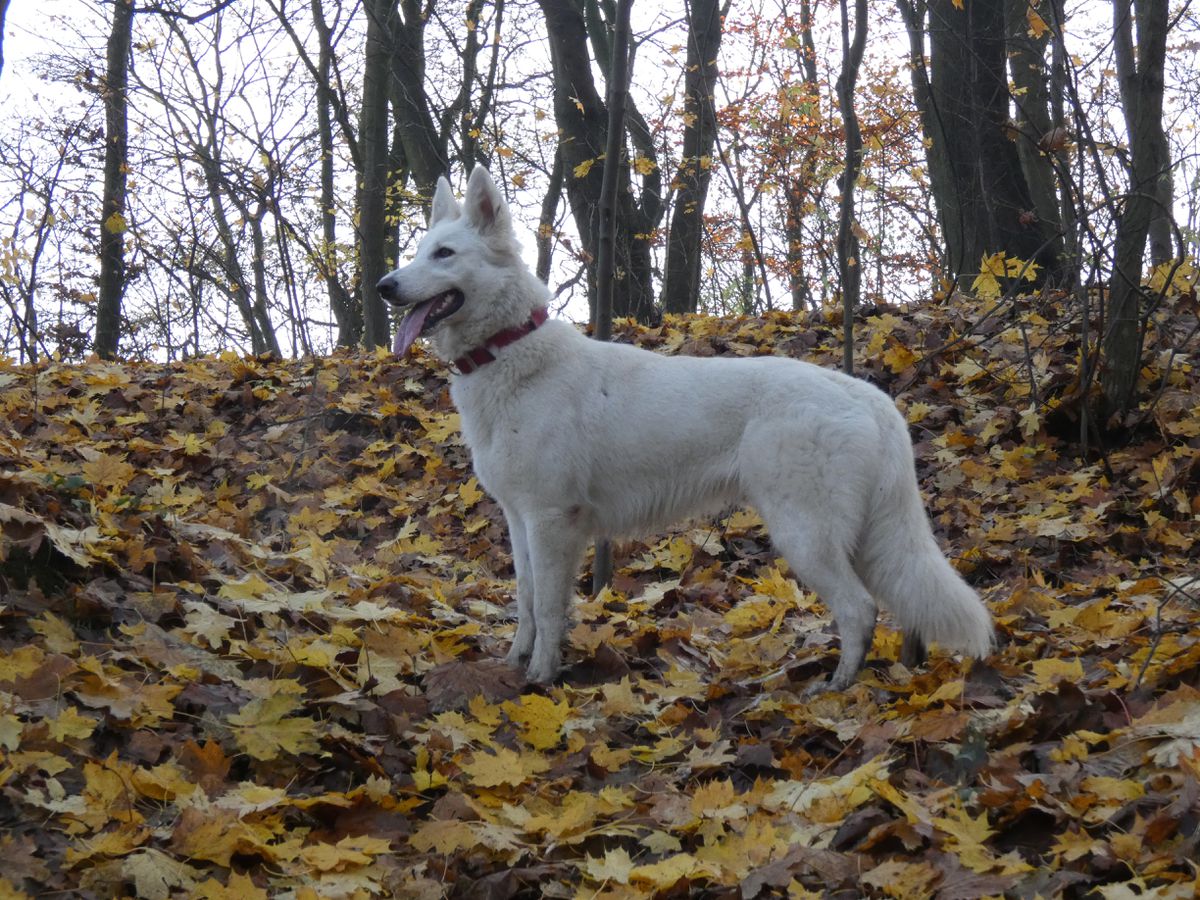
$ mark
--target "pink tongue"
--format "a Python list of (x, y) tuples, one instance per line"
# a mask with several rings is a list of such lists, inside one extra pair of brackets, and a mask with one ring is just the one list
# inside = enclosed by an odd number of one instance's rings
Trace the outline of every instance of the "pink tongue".
[(418, 305), (408, 312), (400, 325), (394, 338), (393, 351), (396, 356), (403, 356), (408, 350), (420, 334), (425, 321), (434, 305), (434, 298)]

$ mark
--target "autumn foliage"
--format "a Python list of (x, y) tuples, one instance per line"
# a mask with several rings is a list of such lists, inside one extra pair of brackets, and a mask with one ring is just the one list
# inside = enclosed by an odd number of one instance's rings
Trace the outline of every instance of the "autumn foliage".
[[(560, 685), (537, 689), (499, 662), (514, 627), (511, 562), (499, 512), (471, 477), (440, 367), (424, 355), (404, 364), (381, 352), (279, 362), (226, 356), (173, 365), (48, 365), (0, 369), (0, 530), (0, 896), (187, 897), (769, 897), (1194, 896), (1200, 819), (1200, 622), (1195, 525), (1200, 508), (1200, 384), (1186, 359), (1162, 357), (1141, 372), (1149, 401), (1122, 434), (1124, 442), (1080, 458), (1076, 339), (1054, 301), (1028, 302), (1018, 318), (959, 306), (874, 310), (858, 319), (860, 372), (896, 396), (917, 443), (919, 472), (939, 538), (996, 615), (1001, 647), (975, 670), (941, 655), (913, 672), (898, 663), (899, 638), (882, 619), (868, 669), (851, 691), (802, 702), (800, 690), (833, 667), (837, 645), (825, 610), (786, 576), (755, 516), (742, 510), (621, 547), (615, 589), (578, 606)], [(841, 354), (831, 322), (783, 314), (745, 320), (681, 319), (651, 330), (625, 325), (618, 336), (667, 353), (793, 355), (830, 363)]]

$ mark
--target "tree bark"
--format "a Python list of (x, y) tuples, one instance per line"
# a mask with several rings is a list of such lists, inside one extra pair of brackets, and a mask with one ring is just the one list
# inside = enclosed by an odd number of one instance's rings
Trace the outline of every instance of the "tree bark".
[(1114, 262), (1105, 314), (1105, 331), (1102, 340), (1101, 384), (1105, 414), (1126, 412), (1133, 407), (1143, 345), (1143, 326), (1141, 312), (1141, 286), (1144, 254), (1151, 221), (1159, 212), (1162, 175), (1169, 167), (1168, 151), (1162, 125), (1166, 39), (1169, 25), (1167, 0), (1132, 0), (1137, 29), (1136, 54), (1132, 49), (1129, 0), (1114, 0), (1114, 33), (1127, 32), (1117, 42), (1128, 40), (1133, 66), (1124, 65), (1121, 88), (1129, 143), (1130, 172), (1128, 194), (1117, 223)]
[[(600, 228), (597, 267), (597, 299), (593, 321), (593, 339), (601, 341), (611, 341), (617, 228), (617, 197), (620, 173), (623, 169), (622, 148), (624, 141), (624, 123), (629, 79), (629, 41), (631, 0), (617, 0), (615, 30), (610, 59), (607, 138), (600, 198)], [(613, 553), (611, 544), (606, 538), (596, 541), (593, 566), (592, 590), (595, 595), (605, 586), (611, 584), (613, 571)]]
[[(1157, 207), (1152, 213), (1148, 234), (1150, 263), (1154, 267), (1175, 257), (1172, 210), (1174, 190), (1168, 143), (1160, 115), (1156, 120), (1142, 124), (1149, 130), (1143, 139), (1153, 142), (1156, 154), (1161, 154), (1161, 168), (1153, 192)], [(1132, 21), (1134, 13), (1129, 0), (1113, 0), (1114, 12), (1114, 55), (1120, 88), (1121, 97), (1131, 148), (1134, 141), (1131, 120), (1139, 102), (1137, 85), (1140, 77), (1140, 65), (1135, 53)], [(1139, 37), (1143, 36), (1140, 7), (1138, 3)]]
[[(914, 94), (921, 111), (923, 129), (930, 144), (927, 159), (947, 252), (946, 264), (950, 274), (960, 281), (969, 283), (984, 256), (1003, 251), (1010, 257), (1037, 260), (1043, 276), (1055, 274), (1059, 263), (1053, 250), (1053, 229), (1039, 219), (1017, 150), (1009, 136), (1008, 107), (1010, 99), (1005, 67), (1006, 49), (1003, 0), (972, 0), (960, 9), (950, 0), (897, 0), (910, 37), (910, 57), (914, 63)], [(928, 81), (924, 77), (924, 32), (930, 35)]]
[(5, 19), (10, 0), (0, 0), (0, 73), (2, 73), (4, 60), (3, 53), (3, 43)]
[(363, 93), (359, 129), (359, 143), (363, 168), (359, 175), (357, 238), (363, 307), (363, 343), (368, 347), (385, 346), (390, 339), (386, 309), (376, 290), (376, 285), (386, 272), (388, 165), (389, 160), (388, 107), (390, 73), (393, 56), (391, 49), (391, 25), (395, 10), (395, 0), (364, 0), (367, 16), (366, 57), (363, 80)]
[[(802, 150), (799, 171), (788, 180), (785, 204), (785, 235), (787, 243), (787, 269), (793, 310), (816, 308), (818, 304), (811, 288), (805, 262), (805, 220), (810, 210), (815, 207), (813, 197), (824, 190), (824, 185), (817, 183), (816, 165), (817, 155), (813, 147), (809, 146)], [(819, 102), (819, 79), (815, 42), (813, 37), (811, 0), (800, 0), (801, 18), (799, 46), (795, 52), (804, 75), (803, 90), (806, 103), (817, 106)]]
[[(607, 141), (607, 110), (593, 80), (588, 49), (588, 35), (581, 7), (595, 0), (538, 0), (549, 33), (554, 81), (554, 114), (561, 133), (559, 151), (562, 155), (568, 199), (587, 259), (590, 276), (589, 299), (594, 313), (597, 285), (595, 264), (598, 257), (600, 192), (604, 166), (600, 165)], [(630, 179), (628, 167), (619, 164), (615, 247), (613, 311), (615, 316), (632, 316), (645, 321), (653, 316), (653, 290), (649, 242), (646, 236), (655, 223), (634, 203), (629, 190)], [(600, 36), (598, 55), (606, 55), (607, 36)]]
[(318, 139), (320, 147), (320, 189), (322, 240), (317, 266), (326, 286), (331, 308), (338, 326), (337, 344), (346, 347), (357, 345), (362, 336), (363, 326), (362, 311), (338, 276), (336, 259), (337, 233), (334, 163), (335, 155), (333, 121), (335, 97), (332, 87), (333, 48), (331, 31), (325, 18), (322, 0), (311, 0), (312, 15), (319, 42), (315, 79), (316, 86)]
[(717, 59), (722, 33), (722, 19), (719, 0), (692, 0), (689, 4), (687, 58), (685, 77), (684, 128), (682, 158), (675, 180), (677, 188), (666, 252), (663, 304), (665, 311), (671, 313), (695, 312), (697, 308), (701, 271), (704, 210), (712, 173), (711, 155), (716, 136), (717, 124), (713, 93), (718, 75)]
[(110, 359), (116, 356), (119, 344), (122, 301), (126, 282), (125, 235), (128, 226), (126, 214), (128, 136), (127, 105), (128, 73), (134, 11), (133, 0), (114, 0), (113, 19), (107, 47), (107, 67), (103, 93), (106, 115), (104, 175), (100, 230), (100, 272), (94, 350), (101, 358)]
[[(402, 148), (404, 163), (418, 193), (424, 197), (431, 197), (438, 178), (448, 173), (449, 164), (446, 140), (429, 104), (425, 81), (425, 60), (424, 33), (427, 16), (418, 0), (401, 0), (400, 7), (403, 15), (392, 18), (391, 73), (391, 102), (395, 112), (396, 134)], [(466, 56), (473, 60), (474, 49), (469, 46)], [(465, 87), (469, 94), (471, 85), (467, 83)]]
[(855, 0), (854, 38), (850, 40), (848, 0), (840, 0), (841, 26), (843, 60), (836, 86), (843, 123), (845, 149), (837, 245), (843, 309), (843, 369), (846, 374), (853, 374), (853, 316), (860, 299), (861, 270), (860, 247), (855, 228), (855, 189), (862, 162), (863, 143), (854, 102), (855, 87), (865, 48), (867, 33), (867, 0)]
[[(1046, 249), (1060, 258), (1064, 248), (1062, 236), (1062, 221), (1051, 149), (1044, 149), (1052, 144), (1051, 137), (1054, 126), (1051, 120), (1049, 78), (1046, 66), (1046, 55), (1051, 33), (1047, 24), (1040, 33), (1031, 26), (1029, 16), (1032, 9), (1029, 0), (1006, 0), (1005, 11), (1009, 69), (1015, 89), (1014, 103), (1018, 113), (1014, 137), (1020, 162), (1043, 233), (1054, 242)], [(1047, 10), (1047, 18), (1053, 18)]]
[(563, 188), (564, 170), (561, 150), (556, 149), (546, 194), (543, 199), (540, 212), (538, 230), (535, 240), (537, 251), (535, 271), (538, 278), (548, 283), (551, 267), (553, 251), (553, 233)]

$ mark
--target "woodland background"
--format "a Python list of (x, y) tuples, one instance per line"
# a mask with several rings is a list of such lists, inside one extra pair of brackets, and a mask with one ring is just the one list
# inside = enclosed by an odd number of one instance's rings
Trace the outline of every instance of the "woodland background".
[[(391, 325), (372, 284), (411, 249), (439, 174), (458, 180), (477, 163), (498, 174), (531, 235), (530, 259), (574, 319), (595, 305), (599, 194), (604, 167), (616, 4), (587, 0), (421, 3), (417, 0), (93, 3), (62, 0), (25, 11), (6, 37), (22, 49), (19, 75), (0, 73), (10, 110), (0, 131), (2, 349), (25, 361), (45, 355), (173, 359), (223, 348), (301, 355), (352, 344), (384, 344)], [(664, 312), (744, 313), (946, 297), (982, 273), (1033, 275), (1028, 284), (1071, 292), (1084, 383), (1103, 382), (1106, 412), (1128, 407), (1144, 349), (1145, 332), (1166, 282), (1192, 280), (1197, 220), (1197, 13), (1190, 2), (1025, 0), (725, 1), (695, 0), (678, 8), (637, 6), (619, 167), (614, 312), (648, 322)], [(1146, 292), (1142, 277), (1169, 260), (1179, 261)]]
[[(1191, 898), (1200, 890), (1200, 553), (1200, 375), (1197, 370), (1196, 12), (1187, 1), (930, 0), (634, 5), (631, 67), (613, 66), (618, 4), (588, 1), (41, 3), (36, 15), (0, 0), (9, 17), (1, 60), (0, 242), (0, 740), (0, 897), (589, 897), (970, 897)], [(837, 640), (819, 600), (790, 579), (756, 516), (742, 509), (618, 546), (612, 587), (578, 604), (559, 684), (532, 687), (499, 661), (513, 632), (512, 566), (499, 512), (472, 477), (440, 363), (419, 350), (399, 361), (385, 349), (390, 323), (369, 285), (420, 236), (433, 181), (483, 163), (497, 175), (530, 235), (529, 258), (553, 288), (557, 313), (583, 321), (613, 289), (615, 338), (665, 353), (791, 356), (852, 369), (890, 393), (911, 426), (922, 487), (938, 538), (997, 619), (997, 652), (974, 668), (941, 654), (908, 671), (884, 616), (865, 673), (850, 690), (802, 702), (801, 691), (834, 666)], [(597, 278), (604, 171), (618, 176), (614, 279)], [(624, 127), (609, 135), (609, 93), (630, 73)]]

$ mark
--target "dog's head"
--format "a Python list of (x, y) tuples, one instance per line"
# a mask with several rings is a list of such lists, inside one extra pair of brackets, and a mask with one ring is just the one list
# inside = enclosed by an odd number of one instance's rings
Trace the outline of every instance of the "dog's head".
[(404, 315), (393, 345), (396, 355), (403, 355), (419, 335), (430, 336), (439, 355), (447, 359), (481, 342), (500, 329), (525, 320), (531, 308), (545, 303), (536, 287), (530, 299), (529, 272), (521, 261), (508, 205), (485, 167), (478, 166), (471, 172), (462, 204), (457, 201), (446, 178), (439, 179), (433, 199), (428, 233), (420, 241), (413, 262), (386, 275), (376, 286), (381, 297)]

